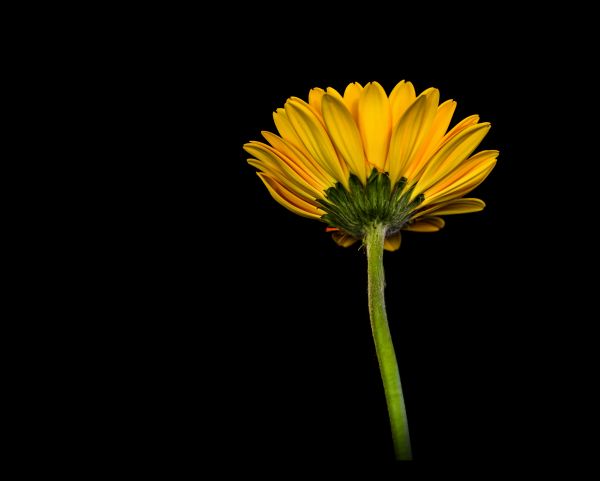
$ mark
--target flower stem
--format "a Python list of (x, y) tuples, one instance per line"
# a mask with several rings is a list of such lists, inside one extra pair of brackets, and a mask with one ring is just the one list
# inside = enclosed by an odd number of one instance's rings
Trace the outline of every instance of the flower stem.
[(412, 455), (406, 413), (398, 367), (386, 314), (384, 294), (385, 280), (383, 264), (383, 255), (386, 227), (382, 225), (375, 225), (367, 231), (364, 241), (367, 250), (368, 272), (368, 296), (370, 319), (381, 374), (383, 382), (390, 421), (396, 460), (412, 460)]

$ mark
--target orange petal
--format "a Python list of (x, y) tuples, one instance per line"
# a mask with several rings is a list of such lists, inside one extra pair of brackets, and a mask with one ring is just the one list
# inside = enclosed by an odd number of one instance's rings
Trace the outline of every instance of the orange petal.
[(267, 174), (258, 172), (257, 174), (262, 180), (272, 196), (276, 201), (289, 210), (301, 216), (313, 219), (318, 219), (326, 213), (318, 208), (306, 202), (291, 192), (278, 182)]
[(384, 245), (384, 249), (391, 252), (399, 249), (401, 244), (401, 232), (399, 231), (385, 238)]
[(341, 232), (336, 232), (332, 233), (332, 239), (339, 245), (343, 247), (349, 247), (359, 241), (355, 238), (347, 234), (340, 231)]
[(458, 168), (477, 147), (489, 131), (490, 127), (490, 123), (483, 123), (468, 127), (442, 146), (431, 158), (428, 162), (422, 175), (418, 181), (416, 187), (413, 192), (412, 198), (425, 191), (439, 182)]
[(299, 196), (310, 202), (315, 199), (323, 197), (323, 190), (314, 187), (311, 183), (310, 178), (306, 172), (301, 169), (291, 161), (271, 147), (259, 142), (253, 141), (244, 145), (244, 149), (258, 160), (258, 162), (251, 159), (248, 163), (270, 174), (271, 177), (275, 178)]
[(316, 163), (312, 157), (308, 157), (304, 154), (296, 147), (288, 141), (270, 132), (263, 131), (262, 135), (271, 145), (274, 149), (298, 165), (310, 175), (312, 179), (312, 185), (324, 191), (335, 184), (335, 180), (328, 174)]
[(445, 226), (445, 222), (442, 218), (438, 217), (425, 217), (418, 220), (413, 223), (406, 225), (402, 230), (417, 232), (435, 232), (439, 230)]
[(418, 151), (413, 158), (404, 175), (407, 179), (412, 179), (416, 178), (432, 155), (439, 147), (450, 123), (456, 107), (456, 102), (452, 100), (448, 100), (439, 106), (436, 113), (431, 126)]
[(344, 162), (339, 159), (332, 143), (322, 123), (309, 108), (307, 104), (297, 99), (291, 99), (286, 102), (285, 108), (290, 122), (306, 149), (310, 154), (328, 174), (348, 188), (349, 175)]
[(437, 203), (413, 216), (414, 219), (432, 214), (438, 216), (470, 213), (482, 211), (485, 207), (485, 204), (482, 200), (474, 198), (460, 198), (438, 203)]
[(437, 203), (454, 198), (461, 197), (476, 187), (490, 173), (494, 166), (498, 155), (498, 151), (490, 150), (492, 151), (483, 151), (476, 154), (463, 163), (442, 180), (438, 182), (425, 192), (425, 199), (420, 207), (422, 208), (433, 203)]

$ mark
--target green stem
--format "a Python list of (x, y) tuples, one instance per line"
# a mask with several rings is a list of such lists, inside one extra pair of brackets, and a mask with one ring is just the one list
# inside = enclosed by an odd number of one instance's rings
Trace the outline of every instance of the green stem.
[(399, 372), (386, 314), (384, 294), (385, 280), (383, 264), (383, 256), (386, 227), (382, 225), (375, 225), (367, 231), (364, 242), (367, 250), (368, 270), (368, 296), (371, 325), (373, 335), (388, 408), (395, 453), (397, 460), (412, 460), (412, 455), (406, 413)]

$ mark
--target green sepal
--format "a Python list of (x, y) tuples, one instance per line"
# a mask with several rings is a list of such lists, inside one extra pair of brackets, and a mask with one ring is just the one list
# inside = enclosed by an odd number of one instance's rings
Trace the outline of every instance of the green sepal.
[(382, 224), (387, 226), (388, 233), (400, 230), (402, 226), (408, 222), (412, 213), (425, 198), (422, 193), (410, 201), (415, 185), (406, 190), (407, 179), (403, 177), (392, 187), (388, 173), (382, 173), (373, 168), (364, 186), (357, 176), (351, 175), (349, 181), (349, 191), (339, 182), (325, 192), (325, 199), (319, 200), (319, 205), (327, 212), (320, 219), (331, 227), (335, 227), (357, 238), (362, 238), (369, 227), (375, 224)]

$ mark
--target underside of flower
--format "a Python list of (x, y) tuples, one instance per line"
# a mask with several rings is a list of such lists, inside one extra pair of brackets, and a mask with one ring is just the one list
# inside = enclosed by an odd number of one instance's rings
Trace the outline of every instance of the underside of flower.
[(411, 196), (414, 186), (407, 188), (407, 178), (402, 178), (392, 186), (388, 174), (373, 169), (364, 186), (354, 174), (349, 177), (349, 190), (339, 183), (325, 191), (325, 199), (317, 200), (326, 212), (321, 218), (327, 224), (356, 239), (362, 239), (371, 226), (379, 224), (385, 226), (387, 235), (397, 233), (410, 219), (411, 214), (424, 199), (424, 195), (420, 194), (411, 200)]
[(257, 173), (274, 199), (287, 209), (299, 215), (327, 223), (334, 230), (333, 238), (339, 245), (347, 247), (364, 238), (366, 228), (375, 224), (385, 226), (385, 249), (394, 251), (400, 247), (400, 231), (435, 232), (445, 225), (442, 215), (460, 214), (480, 211), (486, 206), (482, 200), (462, 197), (481, 184), (494, 167), (499, 152), (491, 149), (472, 154), (491, 128), (489, 122), (480, 123), (478, 115), (471, 115), (449, 129), (456, 104), (452, 99), (441, 103), (439, 91), (434, 88), (425, 89), (418, 97), (411, 82), (400, 81), (388, 96), (378, 82), (372, 82), (363, 87), (357, 83), (349, 84), (342, 95), (333, 88), (311, 90), (307, 102), (295, 97), (289, 98), (284, 107), (274, 112), (274, 121), (280, 135), (262, 132), (267, 143), (252, 141), (243, 147), (253, 156), (248, 162), (258, 169)]

